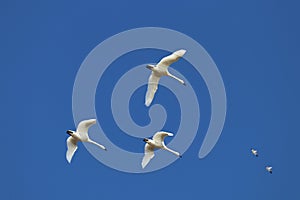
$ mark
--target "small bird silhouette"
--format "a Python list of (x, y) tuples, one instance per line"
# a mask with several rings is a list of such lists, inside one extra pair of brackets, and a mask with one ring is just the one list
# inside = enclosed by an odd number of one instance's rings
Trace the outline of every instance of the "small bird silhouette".
[(266, 166), (266, 170), (271, 174), (272, 174), (272, 166)]
[(258, 156), (258, 151), (252, 148), (251, 149), (252, 154), (256, 156), (257, 158)]

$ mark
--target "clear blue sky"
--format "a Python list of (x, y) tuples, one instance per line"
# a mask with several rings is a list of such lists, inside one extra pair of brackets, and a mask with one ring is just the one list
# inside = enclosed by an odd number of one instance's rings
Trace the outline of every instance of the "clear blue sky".
[[(28, 199), (33, 200), (74, 199), (150, 199), (153, 192), (162, 199), (188, 199), (265, 200), (300, 199), (299, 185), (300, 171), (291, 169), (292, 166), (299, 170), (300, 162), (298, 145), (300, 140), (299, 127), (299, 54), (300, 50), (299, 1), (262, 0), (242, 1), (235, 0), (219, 1), (184, 1), (169, 3), (158, 1), (132, 1), (128, 4), (124, 1), (15, 1), (0, 1), (0, 44), (1, 138), (1, 199)], [(204, 46), (216, 63), (222, 75), (226, 89), (228, 101), (228, 110), (225, 126), (219, 141), (211, 153), (203, 160), (198, 160), (198, 151), (204, 137), (200, 132), (193, 144), (181, 159), (164, 169), (149, 174), (128, 174), (114, 170), (102, 164), (89, 154), (81, 143), (71, 166), (65, 159), (67, 129), (75, 129), (72, 113), (72, 92), (75, 76), (83, 60), (92, 49), (102, 41), (113, 35), (125, 30), (145, 26), (153, 26), (169, 28), (185, 33)], [(110, 139), (120, 146), (129, 141), (126, 137), (119, 139), (121, 133), (117, 136), (112, 135)], [(257, 148), (261, 155), (257, 158), (251, 156), (249, 151), (251, 147)], [(274, 167), (274, 172), (271, 176), (263, 169), (267, 163)], [(147, 119), (132, 115), (139, 124), (147, 123)], [(204, 134), (209, 116), (205, 116), (204, 125), (200, 128)], [(141, 140), (135, 147), (144, 148)], [(203, 108), (204, 116), (209, 112), (209, 108)], [(107, 129), (114, 128), (114, 124), (107, 124)], [(143, 91), (137, 91), (136, 96), (141, 97)], [(208, 99), (202, 101), (209, 106)], [(203, 94), (207, 96), (204, 85)], [(156, 56), (161, 54), (154, 52)]]

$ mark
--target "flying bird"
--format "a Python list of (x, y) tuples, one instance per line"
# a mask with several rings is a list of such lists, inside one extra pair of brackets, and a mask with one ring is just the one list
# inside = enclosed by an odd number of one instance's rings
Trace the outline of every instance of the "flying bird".
[(165, 57), (161, 59), (159, 63), (155, 65), (147, 65), (147, 68), (151, 70), (152, 71), (150, 76), (148, 80), (148, 86), (146, 95), (145, 100), (145, 105), (148, 107), (151, 103), (157, 90), (159, 81), (162, 76), (168, 76), (173, 78), (178, 81), (185, 86), (185, 82), (179, 78), (169, 73), (168, 68), (171, 64), (179, 60), (186, 52), (187, 51), (182, 49), (177, 51), (176, 51), (170, 55)]
[(162, 132), (159, 132), (155, 133), (152, 139), (145, 138), (143, 141), (146, 142), (144, 150), (145, 150), (143, 159), (141, 164), (144, 169), (146, 166), (154, 156), (154, 150), (157, 148), (166, 150), (172, 153), (181, 158), (182, 156), (177, 152), (173, 150), (168, 148), (164, 143), (164, 138), (167, 136), (173, 136), (173, 134), (168, 132), (160, 131)]
[(266, 170), (271, 174), (272, 174), (272, 166), (266, 166)]
[(258, 157), (258, 151), (252, 148), (251, 147), (251, 151), (254, 156)]
[(78, 147), (77, 146), (77, 142), (79, 141), (84, 142), (88, 142), (96, 145), (102, 149), (105, 150), (107, 149), (102, 145), (90, 139), (88, 135), (88, 129), (93, 125), (96, 123), (96, 119), (88, 119), (90, 120), (86, 120), (82, 121), (79, 123), (76, 131), (68, 130), (65, 132), (70, 135), (67, 140), (67, 147), (68, 149), (66, 153), (66, 158), (69, 163), (71, 163), (72, 158), (74, 154)]

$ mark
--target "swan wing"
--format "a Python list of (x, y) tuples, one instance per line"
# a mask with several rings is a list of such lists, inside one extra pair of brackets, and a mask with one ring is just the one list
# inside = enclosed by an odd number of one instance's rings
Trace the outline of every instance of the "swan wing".
[(93, 125), (96, 123), (96, 119), (90, 119), (88, 120), (84, 120), (82, 121), (78, 124), (76, 132), (77, 132), (82, 140), (82, 141), (86, 141), (89, 140), (88, 133), (88, 129)]
[(155, 155), (154, 152), (154, 147), (150, 145), (147, 143), (146, 142), (144, 156), (141, 164), (143, 169), (144, 168), (146, 167), (146, 166), (154, 156)]
[(67, 143), (67, 149), (68, 147), (66, 154), (66, 158), (69, 163), (71, 163), (72, 158), (78, 147), (77, 146), (78, 139), (77, 141), (74, 137), (70, 136), (69, 138), (68, 136)]
[(145, 98), (145, 104), (147, 107), (150, 106), (150, 105), (153, 100), (155, 94), (157, 90), (159, 81), (160, 79), (161, 78), (153, 73), (155, 72), (152, 72), (148, 80), (148, 86)]
[(162, 131), (155, 133), (153, 137), (153, 140), (157, 143), (162, 143), (164, 142), (164, 138), (167, 136), (173, 136), (173, 134), (168, 132)]
[(179, 60), (179, 58), (181, 58), (186, 52), (186, 50), (182, 49), (177, 51), (176, 51), (170, 55), (167, 56), (161, 59), (160, 62), (155, 66), (166, 69), (173, 63)]

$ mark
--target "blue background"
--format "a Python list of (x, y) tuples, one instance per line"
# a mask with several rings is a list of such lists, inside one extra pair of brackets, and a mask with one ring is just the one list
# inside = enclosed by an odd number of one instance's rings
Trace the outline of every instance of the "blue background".
[[(297, 1), (262, 0), (242, 1), (233, 0), (221, 1), (184, 1), (168, 3), (153, 0), (143, 2), (101, 1), (0, 1), (0, 36), (1, 146), (1, 199), (130, 199), (151, 199), (154, 194), (161, 199), (275, 199), (300, 199), (299, 184), (299, 134), (299, 54), (300, 50), (299, 5)], [(145, 26), (153, 26), (169, 28), (185, 33), (199, 42), (208, 52), (216, 63), (222, 75), (226, 89), (228, 101), (228, 110), (225, 126), (219, 141), (213, 150), (205, 159), (199, 160), (198, 153), (209, 118), (209, 109), (203, 109), (204, 122), (193, 144), (181, 159), (164, 169), (148, 174), (128, 174), (111, 169), (100, 163), (89, 154), (81, 143), (70, 166), (65, 159), (66, 141), (66, 130), (75, 128), (72, 115), (72, 92), (74, 80), (81, 63), (90, 51), (102, 41), (113, 35), (125, 30)], [(271, 176), (263, 169), (268, 163), (274, 167), (274, 172)], [(251, 155), (250, 150), (251, 146), (257, 148), (261, 155), (257, 158)], [(165, 52), (152, 51), (150, 58), (163, 57)], [(131, 139), (124, 138), (124, 142), (112, 137), (112, 141), (121, 146)], [(209, 105), (208, 95), (204, 88), (203, 99), (204, 105)], [(140, 123), (147, 124), (148, 118), (132, 117)], [(144, 91), (142, 87), (135, 95), (140, 98)], [(143, 143), (138, 139), (137, 148), (143, 148)]]

